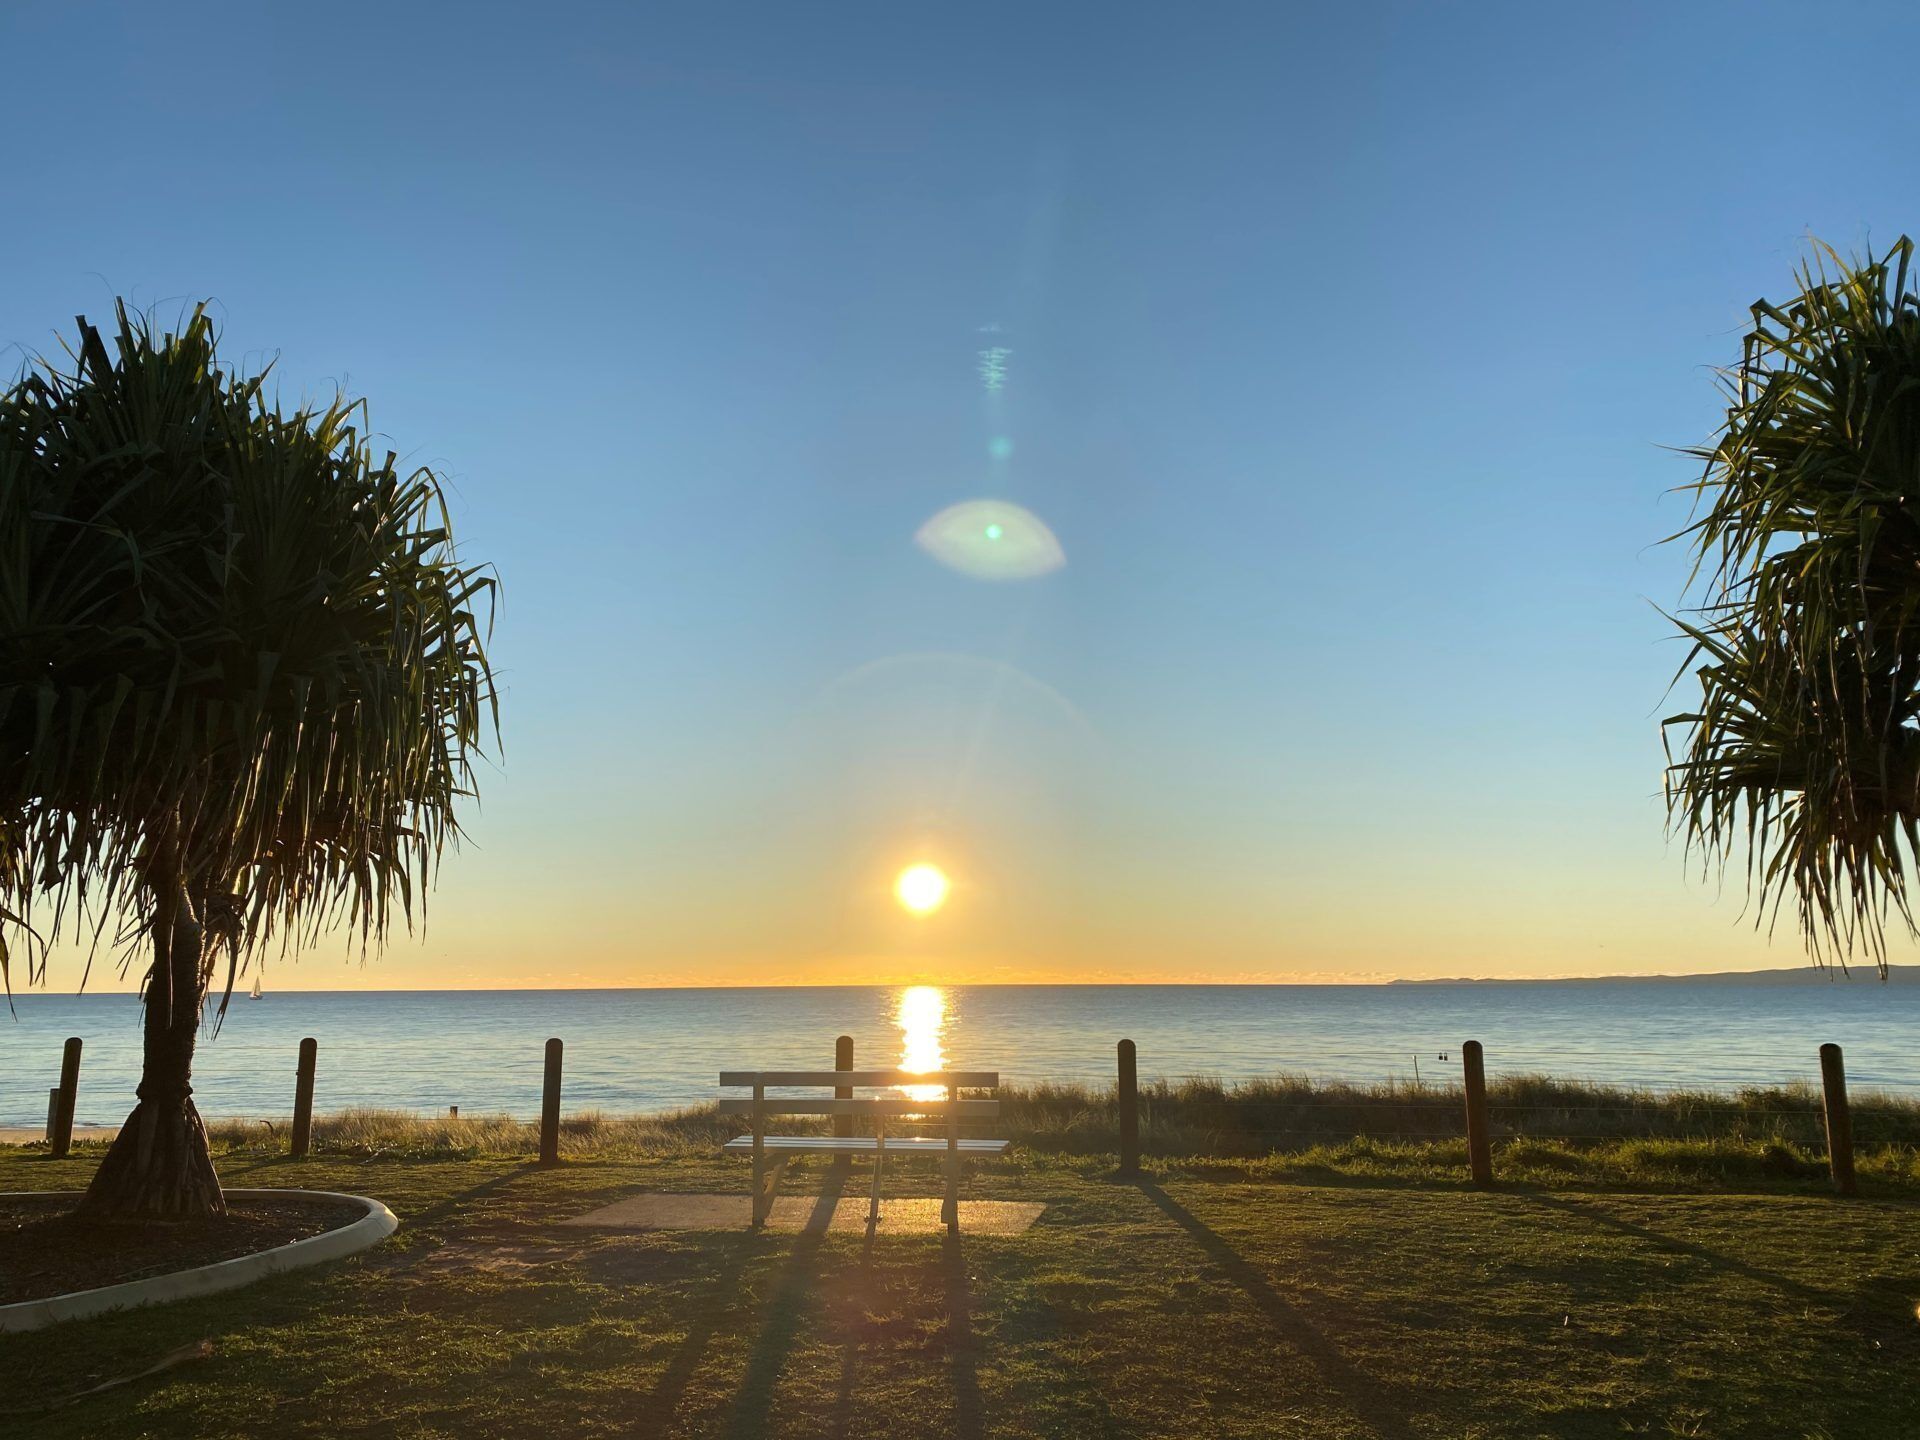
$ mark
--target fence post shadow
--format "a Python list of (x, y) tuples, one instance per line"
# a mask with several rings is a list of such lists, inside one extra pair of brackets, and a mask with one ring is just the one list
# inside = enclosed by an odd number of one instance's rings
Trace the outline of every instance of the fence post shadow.
[(1744, 1278), (1812, 1304), (1834, 1305), (1843, 1299), (1780, 1274), (1764, 1270), (1687, 1239), (1671, 1235), (1576, 1200), (1534, 1189), (1514, 1189), (1509, 1193), (1522, 1200), (1652, 1244), (1699, 1260), (1715, 1271)]
[(1356, 1417), (1383, 1440), (1416, 1440), (1407, 1416), (1386, 1397), (1387, 1382), (1365, 1373), (1348, 1360), (1298, 1309), (1279, 1294), (1265, 1276), (1224, 1239), (1147, 1177), (1140, 1177), (1132, 1181), (1151, 1202), (1186, 1232), (1265, 1315), (1286, 1343), (1310, 1361)]
[(464, 1190), (440, 1200), (418, 1214), (411, 1216), (402, 1214), (403, 1223), (416, 1229), (446, 1218), (469, 1203), (491, 1195), (523, 1177), (524, 1171), (516, 1166)]
[[(850, 1427), (859, 1346), (856, 1331), (851, 1326), (842, 1341), (841, 1372), (835, 1399), (833, 1434), (847, 1434)], [(876, 1235), (874, 1224), (870, 1222), (866, 1229), (861, 1249), (860, 1264), (863, 1272), (869, 1272)], [(851, 1173), (852, 1159), (851, 1155), (837, 1155), (832, 1162), (833, 1172), (843, 1187)], [(850, 1135), (852, 1117), (844, 1117)], [(850, 1063), (837, 1066), (842, 1069), (851, 1068)], [(836, 1134), (842, 1119), (836, 1118)], [(850, 1089), (844, 1098), (852, 1098)]]
[(985, 1416), (978, 1383), (978, 1355), (972, 1324), (972, 1300), (961, 1238), (950, 1231), (942, 1238), (942, 1263), (947, 1313), (947, 1349), (952, 1371), (955, 1395), (954, 1430), (960, 1440), (979, 1440), (984, 1433)]

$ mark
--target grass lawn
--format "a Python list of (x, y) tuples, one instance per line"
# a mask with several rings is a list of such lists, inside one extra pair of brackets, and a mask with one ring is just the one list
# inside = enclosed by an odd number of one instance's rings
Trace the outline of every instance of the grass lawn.
[[(1517, 1186), (1482, 1195), (1435, 1175), (1411, 1178), (1328, 1164), (1279, 1173), (1217, 1162), (1159, 1162), (1146, 1183), (1117, 1182), (1103, 1157), (1029, 1156), (974, 1170), (969, 1195), (1045, 1201), (1045, 1216), (1022, 1238), (941, 1238), (727, 1232), (607, 1233), (554, 1229), (553, 1222), (638, 1190), (740, 1190), (744, 1164), (703, 1155), (575, 1162), (546, 1173), (515, 1157), (232, 1157), (221, 1166), (228, 1183), (338, 1189), (381, 1197), (403, 1218), (398, 1236), (366, 1255), (222, 1296), (0, 1338), (0, 1432), (10, 1436), (929, 1436), (1904, 1437), (1920, 1434), (1920, 1198), (1903, 1185), (1852, 1203), (1829, 1200), (1803, 1179), (1734, 1189)], [(0, 1189), (78, 1188), (95, 1162), (0, 1150)], [(49, 1411), (47, 1401), (129, 1373), (205, 1337), (213, 1355)], [(890, 1193), (935, 1193), (933, 1166), (890, 1166)], [(790, 1170), (785, 1193), (817, 1193), (835, 1174), (822, 1162)]]

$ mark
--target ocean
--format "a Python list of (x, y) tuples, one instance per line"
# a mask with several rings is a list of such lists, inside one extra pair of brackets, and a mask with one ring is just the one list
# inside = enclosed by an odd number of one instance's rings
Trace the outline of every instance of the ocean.
[[(277, 1117), (291, 1111), (297, 1043), (305, 1035), (318, 1040), (317, 1110), (369, 1105), (426, 1113), (538, 1115), (545, 1040), (565, 1042), (564, 1109), (654, 1112), (710, 1100), (720, 1068), (830, 1068), (836, 1035), (853, 1035), (860, 1065), (997, 1069), (1007, 1080), (1111, 1083), (1118, 1039), (1137, 1042), (1141, 1078), (1207, 1076), (1230, 1080), (1292, 1072), (1325, 1079), (1458, 1081), (1460, 1042), (1482, 1041), (1490, 1076), (1520, 1072), (1666, 1088), (1818, 1081), (1818, 1045), (1843, 1044), (1852, 1087), (1920, 1094), (1920, 981), (1904, 975), (1889, 983), (1858, 976), (1826, 983), (1772, 985), (1701, 981), (1538, 982), (1364, 986), (953, 986), (524, 991), (270, 993), (255, 1001), (237, 993), (218, 1036), (203, 1033), (195, 1075), (196, 1101), (206, 1116)], [(77, 1122), (116, 1125), (131, 1107), (140, 1058), (139, 1005), (132, 995), (58, 995), (16, 994), (12, 1019), (0, 1011), (0, 1125), (40, 1126), (68, 1035), (85, 1044)]]

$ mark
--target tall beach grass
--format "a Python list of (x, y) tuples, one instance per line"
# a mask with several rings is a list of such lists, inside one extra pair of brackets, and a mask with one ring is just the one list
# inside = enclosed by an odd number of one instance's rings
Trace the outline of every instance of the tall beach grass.
[[(1655, 1091), (1518, 1075), (1489, 1084), (1489, 1107), (1500, 1170), (1507, 1177), (1711, 1180), (1743, 1177), (1817, 1181), (1825, 1172), (1825, 1138), (1819, 1090), (1804, 1086)], [(1465, 1168), (1464, 1103), (1459, 1089), (1394, 1082), (1361, 1085), (1284, 1075), (1239, 1083), (1202, 1079), (1148, 1083), (1140, 1089), (1141, 1145), (1148, 1164), (1166, 1168), (1227, 1168), (1255, 1176), (1331, 1171), (1452, 1177)], [(450, 1117), (359, 1107), (314, 1117), (311, 1148), (319, 1156), (446, 1159), (534, 1155), (538, 1149), (538, 1124), (502, 1115)], [(1001, 1119), (965, 1129), (1009, 1138), (1021, 1152), (1097, 1164), (1118, 1152), (1118, 1103), (1112, 1087), (1040, 1084), (1001, 1087)], [(646, 1116), (577, 1111), (562, 1118), (559, 1152), (568, 1159), (708, 1156), (747, 1127), (744, 1119), (702, 1106)], [(1920, 1100), (1864, 1092), (1853, 1097), (1854, 1127), (1863, 1175), (1920, 1179)], [(215, 1151), (232, 1156), (285, 1153), (289, 1123), (276, 1119), (214, 1121), (209, 1126)], [(828, 1122), (781, 1116), (775, 1127), (785, 1133), (821, 1133)]]

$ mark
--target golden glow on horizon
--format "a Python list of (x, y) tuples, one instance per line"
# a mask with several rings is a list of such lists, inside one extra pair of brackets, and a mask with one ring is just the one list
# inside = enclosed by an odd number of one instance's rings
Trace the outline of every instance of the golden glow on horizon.
[(901, 872), (895, 881), (894, 892), (901, 905), (916, 915), (927, 915), (940, 908), (948, 897), (951, 887), (948, 877), (936, 866), (925, 862), (912, 865)]
[[(440, 991), (654, 987), (879, 986), (877, 1019), (887, 1029), (902, 988), (917, 984), (1325, 984), (1467, 976), (1509, 979), (1804, 968), (1798, 945), (1731, 922), (1729, 908), (1677, 881), (1660, 889), (1603, 866), (1573, 890), (1522, 886), (1502, 892), (1436, 844), (1422, 850), (1420, 864), (1449, 866), (1445, 886), (1412, 872), (1383, 890), (1377, 876), (1316, 873), (1311, 857), (1288, 860), (1288, 884), (1261, 889), (1214, 865), (1176, 865), (1164, 876), (1078, 852), (1066, 843), (1041, 854), (996, 829), (917, 836), (918, 816), (904, 813), (860, 823), (860, 847), (808, 846), (709, 855), (696, 847), (660, 861), (660, 884), (624, 887), (581, 858), (564, 878), (535, 866), (542, 883), (517, 887), (496, 850), (472, 850), (441, 884), (424, 937), (397, 934), (383, 952), (365, 956), (335, 935), (275, 963), (276, 985), (256, 1010), (293, 991)], [(953, 882), (945, 906), (915, 917), (892, 894), (903, 866), (937, 864)], [(78, 990), (88, 959), (86, 946), (69, 942), (50, 955), (45, 995)], [(94, 966), (87, 994), (134, 994), (137, 977)], [(950, 1026), (965, 1009), (949, 994)], [(1250, 842), (1233, 864), (1263, 852)]]
[[(945, 1067), (942, 1037), (946, 1021), (946, 998), (939, 986), (915, 985), (903, 989), (896, 1006), (895, 1023), (902, 1033), (900, 1069), (917, 1073), (935, 1072)], [(921, 1086), (900, 1086), (907, 1099), (929, 1102), (945, 1099), (945, 1088), (933, 1085)]]

